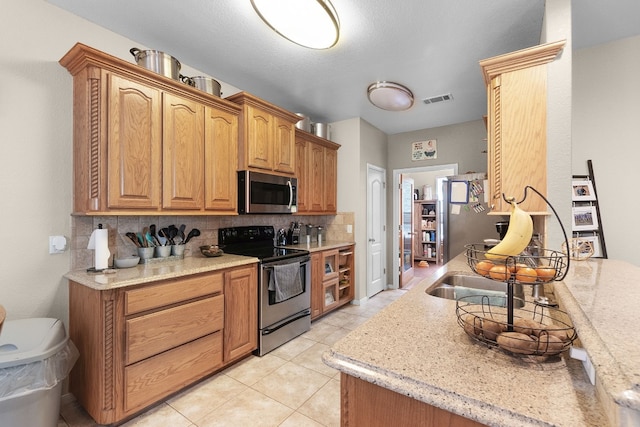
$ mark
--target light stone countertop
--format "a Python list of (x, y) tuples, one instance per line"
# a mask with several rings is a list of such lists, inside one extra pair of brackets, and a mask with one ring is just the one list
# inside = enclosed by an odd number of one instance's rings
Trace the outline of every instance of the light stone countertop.
[(285, 245), (286, 248), (296, 249), (307, 250), (312, 253), (322, 251), (334, 249), (354, 244), (353, 242), (337, 241), (323, 241), (320, 245), (316, 242), (312, 242), (308, 245), (306, 242), (293, 245)]
[[(97, 290), (105, 290), (179, 277), (260, 262), (257, 258), (230, 254), (224, 254), (223, 256), (208, 258), (200, 255), (196, 255), (182, 259), (170, 260), (152, 259), (148, 264), (140, 264), (135, 267), (123, 269), (115, 269), (113, 273), (90, 273), (83, 269), (74, 270), (65, 274), (65, 278)], [(336, 241), (325, 241), (321, 244), (314, 242), (309, 244), (287, 245), (287, 248), (308, 250), (310, 253), (338, 248), (353, 244), (352, 242)]]
[[(603, 407), (598, 399), (595, 387), (591, 385), (580, 361), (569, 358), (566, 351), (561, 359), (541, 363), (533, 363), (524, 358), (516, 358), (477, 342), (467, 336), (457, 322), (455, 301), (430, 296), (424, 291), (446, 273), (473, 274), (463, 254), (443, 266), (433, 268), (431, 274), (400, 298), (338, 342), (323, 357), (325, 363), (345, 373), (418, 400), (491, 426), (603, 426), (609, 424)], [(575, 327), (588, 352), (590, 341), (595, 341), (599, 331), (588, 320), (576, 319)], [(640, 367), (611, 361), (612, 367), (603, 367), (606, 372), (617, 366), (610, 382), (616, 384), (624, 379), (620, 371), (636, 372)], [(572, 318), (578, 307), (571, 301), (565, 304), (563, 300), (569, 292), (563, 283), (556, 281), (557, 297)], [(636, 337), (627, 349), (638, 351), (639, 345)], [(605, 339), (596, 350), (605, 352), (608, 344)], [(609, 312), (619, 310), (617, 304), (608, 308)], [(626, 313), (633, 317), (637, 311), (632, 308)], [(632, 280), (626, 279), (625, 287), (633, 285)], [(605, 357), (593, 354), (594, 361)], [(568, 277), (576, 274), (572, 266)], [(607, 310), (605, 301), (599, 309)], [(614, 324), (607, 327), (615, 330)], [(625, 268), (636, 268), (627, 264)]]
[(122, 269), (115, 269), (115, 273), (88, 273), (86, 269), (69, 271), (64, 277), (78, 283), (97, 290), (106, 290), (179, 277), (257, 263), (259, 262), (258, 258), (229, 254), (225, 254), (219, 257), (192, 256), (174, 260), (163, 260), (155, 259), (146, 264), (139, 264), (135, 267)]

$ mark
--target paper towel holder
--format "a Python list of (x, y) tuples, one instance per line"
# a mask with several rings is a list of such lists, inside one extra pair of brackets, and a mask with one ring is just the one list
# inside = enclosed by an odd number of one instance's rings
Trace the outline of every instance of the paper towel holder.
[[(86, 271), (89, 273), (106, 273), (115, 272), (115, 270), (109, 269), (108, 262), (108, 258), (110, 254), (108, 247), (108, 233), (106, 237), (107, 241), (103, 243), (107, 246), (103, 249), (106, 249), (106, 253), (101, 251), (101, 256), (106, 255), (107, 259), (100, 260), (105, 262), (101, 262), (100, 268), (98, 268), (98, 258), (96, 238), (95, 235), (98, 230), (102, 231), (104, 226), (100, 223), (97, 230), (94, 230), (90, 238), (87, 248), (92, 249), (97, 253), (94, 253), (94, 266), (87, 269)], [(105, 231), (107, 234), (108, 232), (106, 229)], [(103, 268), (102, 264), (105, 264)]]

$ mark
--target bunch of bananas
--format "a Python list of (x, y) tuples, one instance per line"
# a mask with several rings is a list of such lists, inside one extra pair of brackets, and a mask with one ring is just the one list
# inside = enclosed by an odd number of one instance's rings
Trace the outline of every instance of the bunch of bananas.
[(531, 216), (525, 211), (520, 208), (514, 200), (509, 200), (512, 206), (510, 216), (510, 222), (505, 236), (499, 244), (487, 251), (485, 257), (491, 260), (498, 260), (502, 261), (511, 256), (517, 256), (528, 246), (531, 240), (533, 232), (533, 222)]

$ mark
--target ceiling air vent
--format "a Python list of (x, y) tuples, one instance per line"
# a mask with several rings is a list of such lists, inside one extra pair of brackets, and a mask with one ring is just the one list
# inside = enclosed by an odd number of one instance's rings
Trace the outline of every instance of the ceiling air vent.
[(423, 99), (424, 104), (431, 104), (440, 102), (453, 100), (453, 96), (449, 93), (447, 94), (441, 95)]

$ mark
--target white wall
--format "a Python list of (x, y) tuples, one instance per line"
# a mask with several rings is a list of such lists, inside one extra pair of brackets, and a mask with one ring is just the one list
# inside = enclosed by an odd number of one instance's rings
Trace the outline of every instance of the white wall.
[(640, 208), (640, 197), (635, 187), (638, 178), (640, 155), (640, 35), (576, 51), (573, 58), (573, 117), (572, 174), (582, 175), (587, 174), (587, 160), (592, 160), (606, 244), (609, 258), (621, 259), (640, 266), (638, 247), (640, 232), (637, 227)]
[(364, 299), (366, 295), (367, 260), (366, 255), (367, 246), (366, 221), (366, 208), (367, 164), (372, 164), (386, 169), (386, 157), (387, 135), (361, 118), (355, 118), (337, 122), (331, 123), (331, 139), (341, 145), (338, 158), (338, 212), (354, 212), (355, 216), (354, 240), (356, 244), (356, 285), (355, 296), (356, 300)]
[[(571, 139), (572, 77), (571, 10), (571, 0), (556, 0), (546, 2), (541, 43), (548, 43), (566, 39), (565, 47), (557, 59), (547, 65), (547, 197), (549, 201), (556, 210), (565, 229), (567, 237), (571, 237)], [(557, 219), (552, 215), (546, 219), (546, 239), (545, 246), (552, 249), (559, 249), (564, 239), (560, 225)]]
[(127, 54), (132, 42), (89, 23), (40, 0), (4, 1), (0, 18), (0, 39), (4, 40), (0, 63), (2, 79), (0, 86), (0, 132), (2, 165), (0, 169), (0, 193), (2, 197), (0, 221), (3, 225), (5, 244), (0, 245), (0, 258), (2, 265), (0, 272), (0, 303), (6, 307), (8, 319), (45, 316), (67, 319), (67, 282), (62, 276), (70, 269), (69, 251), (54, 255), (48, 254), (48, 235), (71, 235), (70, 214), (72, 206), (72, 77), (57, 62), (78, 40), (106, 51)]
[[(35, 317), (53, 317), (67, 320), (68, 314), (67, 280), (62, 277), (70, 268), (70, 251), (53, 255), (48, 254), (48, 235), (71, 236), (72, 184), (72, 105), (73, 93), (71, 76), (57, 61), (78, 41), (129, 61), (134, 60), (128, 50), (133, 46), (147, 47), (108, 31), (42, 0), (3, 0), (0, 16), (0, 38), (3, 42), (0, 54), (0, 159), (0, 195), (2, 202), (0, 213), (4, 243), (0, 248), (0, 303), (7, 309), (7, 319)], [(239, 90), (221, 81), (226, 96)], [(186, 75), (203, 74), (183, 65)]]

